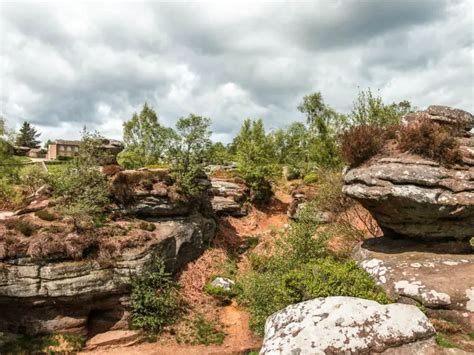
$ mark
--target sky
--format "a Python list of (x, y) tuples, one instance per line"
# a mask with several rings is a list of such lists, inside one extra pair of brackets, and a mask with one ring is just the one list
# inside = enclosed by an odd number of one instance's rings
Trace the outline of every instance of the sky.
[(31, 122), (41, 134), (40, 139), (77, 139), (83, 126), (112, 138), (121, 139), (122, 124), (146, 102), (155, 109), (162, 124), (173, 127), (178, 118), (192, 113), (212, 119), (213, 140), (228, 143), (238, 131), (244, 118), (262, 118), (268, 131), (305, 119), (296, 109), (303, 96), (319, 90), (328, 105), (343, 113), (349, 112), (359, 90), (369, 88), (380, 93), (386, 102), (408, 100), (422, 110), (431, 104), (447, 105), (474, 112), (474, 0), (403, 0), (367, 1), (318, 0), (307, 2), (139, 2), (101, 1), (25, 2), (7, 2), (0, 0), (0, 112), (10, 127), (17, 129), (24, 120)]

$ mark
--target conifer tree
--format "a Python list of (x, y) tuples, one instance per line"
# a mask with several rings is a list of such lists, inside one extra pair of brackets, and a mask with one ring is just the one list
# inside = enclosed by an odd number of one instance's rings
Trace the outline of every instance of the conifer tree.
[(16, 140), (15, 145), (20, 146), (32, 148), (38, 148), (40, 145), (40, 141), (36, 139), (41, 135), (37, 131), (29, 122), (25, 121), (22, 126), (16, 138)]

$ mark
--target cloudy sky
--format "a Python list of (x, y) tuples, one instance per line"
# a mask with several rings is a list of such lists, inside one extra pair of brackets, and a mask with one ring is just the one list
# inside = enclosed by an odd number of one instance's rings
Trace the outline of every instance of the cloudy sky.
[(409, 99), (419, 109), (431, 104), (449, 105), (474, 112), (474, 1), (413, 0), (359, 1), (320, 0), (308, 2), (240, 3), (140, 2), (0, 2), (0, 113), (12, 128), (18, 127), (24, 119), (32, 122), (42, 134), (41, 139), (78, 138), (82, 126), (98, 130), (106, 136), (120, 138), (122, 123), (146, 101), (155, 108), (164, 124), (173, 125), (178, 118), (191, 112), (212, 118), (214, 139), (228, 142), (246, 117), (263, 118), (269, 130), (303, 119), (295, 108), (305, 94), (320, 90), (327, 103), (342, 112), (348, 112), (359, 88), (377, 89), (387, 102)]

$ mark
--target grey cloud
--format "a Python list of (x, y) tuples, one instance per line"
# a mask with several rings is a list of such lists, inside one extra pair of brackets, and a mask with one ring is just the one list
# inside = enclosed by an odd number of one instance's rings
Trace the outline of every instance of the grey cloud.
[[(222, 5), (199, 3), (68, 3), (2, 3), (1, 24), (0, 112), (14, 125), (27, 118), (45, 130), (60, 126), (65, 127), (61, 134), (76, 131), (85, 124), (119, 134), (117, 127), (146, 101), (156, 108), (162, 121), (169, 125), (190, 112), (212, 117), (215, 136), (229, 138), (236, 133), (244, 117), (263, 117), (268, 129), (274, 129), (302, 119), (295, 107), (304, 95), (317, 90), (322, 92), (327, 103), (342, 111), (348, 111), (359, 87), (378, 89), (390, 100), (409, 99), (419, 106), (432, 103), (454, 104), (473, 110), (472, 82), (473, 4), (468, 1), (322, 1), (310, 3), (285, 3), (259, 4), (227, 8)], [(439, 86), (447, 86), (439, 97)]]

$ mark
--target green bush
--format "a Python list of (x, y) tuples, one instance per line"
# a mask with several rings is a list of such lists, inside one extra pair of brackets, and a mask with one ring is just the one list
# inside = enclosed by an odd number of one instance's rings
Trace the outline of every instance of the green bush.
[(35, 164), (36, 165), (29, 165), (21, 169), (19, 173), (19, 179), (21, 184), (27, 188), (29, 193), (33, 193), (39, 188), (43, 185), (48, 182), (48, 173), (41, 167)]
[(318, 297), (339, 296), (351, 296), (371, 299), (383, 303), (389, 302), (389, 300), (371, 277), (353, 261), (339, 260), (330, 255), (326, 248), (327, 235), (316, 230), (318, 226), (313, 217), (318, 205), (311, 201), (305, 206), (297, 222), (292, 223), (288, 231), (277, 240), (275, 254), (271, 256), (260, 256), (251, 254), (249, 258), (252, 267), (251, 271), (243, 274), (237, 280), (237, 284), (240, 294), (238, 300), (249, 308), (250, 316), (250, 325), (252, 330), (261, 336), (266, 318), (273, 313), (291, 304)]
[(28, 237), (32, 235), (37, 229), (37, 227), (32, 223), (28, 220), (24, 219), (10, 219), (5, 222), (6, 227), (9, 229), (13, 229), (23, 234), (23, 235)]
[(36, 216), (41, 219), (47, 221), (52, 221), (56, 219), (55, 215), (50, 212), (47, 210), (40, 210), (36, 212), (35, 211), (35, 216)]
[(181, 301), (176, 292), (178, 285), (172, 280), (171, 275), (165, 271), (165, 266), (163, 260), (156, 260), (150, 271), (146, 271), (141, 275), (132, 280), (131, 306), (132, 324), (133, 327), (145, 330), (150, 335), (159, 334), (166, 325), (172, 324), (177, 318), (180, 312)]
[(206, 345), (215, 344), (220, 345), (224, 342), (225, 336), (224, 332), (218, 330), (215, 323), (207, 321), (202, 314), (198, 314), (194, 320), (193, 324), (196, 330), (196, 339), (198, 343)]
[(156, 225), (152, 223), (148, 223), (148, 222), (143, 221), (139, 223), (139, 228), (146, 231), (152, 232), (156, 230)]
[(319, 178), (319, 175), (317, 173), (313, 172), (304, 176), (303, 180), (305, 184), (310, 184), (318, 182)]

